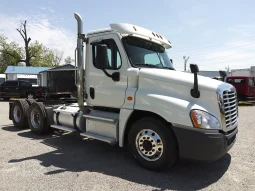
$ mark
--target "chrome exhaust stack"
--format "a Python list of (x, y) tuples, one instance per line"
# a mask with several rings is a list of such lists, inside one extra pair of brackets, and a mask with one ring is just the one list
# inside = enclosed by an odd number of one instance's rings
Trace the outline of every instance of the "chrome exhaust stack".
[[(83, 44), (85, 39), (85, 34), (83, 34), (83, 24), (81, 16), (77, 13), (74, 13), (74, 16), (77, 21), (77, 46), (75, 52), (75, 72), (77, 69), (78, 73), (78, 75), (76, 71), (75, 74), (75, 83), (77, 87), (77, 94), (78, 104), (81, 111), (85, 114), (89, 113), (88, 112), (88, 109), (85, 108), (84, 103), (84, 48)], [(77, 57), (77, 61), (78, 65), (76, 70), (76, 55)], [(77, 52), (77, 56), (76, 54)], [(77, 78), (78, 76), (78, 80)]]

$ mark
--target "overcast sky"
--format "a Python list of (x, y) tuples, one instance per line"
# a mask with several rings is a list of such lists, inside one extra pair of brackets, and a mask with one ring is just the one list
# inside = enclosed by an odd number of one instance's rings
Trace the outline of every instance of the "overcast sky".
[(169, 57), (173, 59), (176, 70), (183, 70), (183, 55), (190, 56), (189, 63), (195, 63), (199, 65), (200, 70), (215, 70), (224, 69), (229, 65), (230, 69), (241, 68), (248, 68), (252, 65), (255, 66), (255, 1), (251, 0), (213, 0), (163, 0), (159, 1), (151, 0), (128, 0), (130, 1), (114, 0), (102, 1), (96, 0), (91, 1), (85, 0), (46, 0), (42, 1), (28, 0), (0, 0), (0, 31), (12, 41), (23, 43), (16, 29), (24, 19), (28, 19), (28, 26), (29, 34), (33, 41), (38, 40), (45, 45), (54, 48), (64, 51), (64, 56), (73, 56), (76, 43), (76, 21), (73, 15), (74, 12), (78, 12), (84, 19), (84, 29), (85, 33), (91, 30), (109, 27), (109, 23), (123, 22), (141, 26), (157, 32), (169, 39), (173, 43), (173, 48), (168, 51)]

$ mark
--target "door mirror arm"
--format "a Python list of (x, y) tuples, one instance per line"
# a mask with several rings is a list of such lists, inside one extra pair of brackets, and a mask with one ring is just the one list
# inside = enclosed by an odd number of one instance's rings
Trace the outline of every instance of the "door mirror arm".
[(118, 72), (114, 72), (112, 75), (108, 73), (107, 72), (105, 69), (102, 69), (102, 70), (105, 74), (107, 77), (112, 78), (113, 81), (119, 81), (120, 79), (120, 73)]

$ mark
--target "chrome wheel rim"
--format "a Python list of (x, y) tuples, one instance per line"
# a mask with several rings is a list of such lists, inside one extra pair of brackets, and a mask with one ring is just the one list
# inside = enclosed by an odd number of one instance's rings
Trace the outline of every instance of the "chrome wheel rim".
[(13, 115), (15, 122), (18, 122), (16, 123), (20, 122), (21, 118), (21, 111), (19, 106), (15, 106), (13, 110)]
[(34, 109), (33, 111), (32, 109), (31, 116), (31, 125), (34, 126), (32, 127), (36, 129), (37, 128), (40, 126), (40, 121), (41, 121), (39, 112), (37, 111), (39, 110)]
[(141, 157), (142, 157), (148, 161), (155, 161), (159, 159), (162, 156), (163, 152), (163, 143), (161, 137), (154, 131), (150, 129), (143, 129), (137, 134), (136, 139), (136, 148)]
[(33, 94), (28, 94), (27, 97), (29, 99), (33, 99), (34, 98)]

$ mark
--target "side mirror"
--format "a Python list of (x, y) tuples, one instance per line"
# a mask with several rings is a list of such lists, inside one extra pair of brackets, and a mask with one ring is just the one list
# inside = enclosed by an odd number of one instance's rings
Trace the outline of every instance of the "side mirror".
[(224, 78), (227, 76), (227, 75), (226, 71), (219, 71), (220, 76)]
[(192, 90), (191, 88), (190, 94), (191, 92), (191, 96), (195, 98), (199, 98), (200, 96), (200, 92), (198, 88), (198, 83), (197, 74), (199, 71), (199, 69), (197, 65), (195, 64), (190, 64), (190, 69), (191, 71), (194, 75), (194, 86)]
[(226, 71), (219, 71), (220, 76), (222, 77), (222, 81), (225, 82), (226, 80), (227, 75)]
[(197, 65), (195, 64), (190, 64), (190, 69), (192, 73), (198, 73), (199, 71), (199, 69)]
[(173, 60), (171, 59), (170, 60), (170, 61), (173, 65)]
[(102, 69), (106, 69), (108, 64), (107, 48), (108, 47), (104, 44), (98, 44), (96, 47), (96, 64), (97, 68)]

